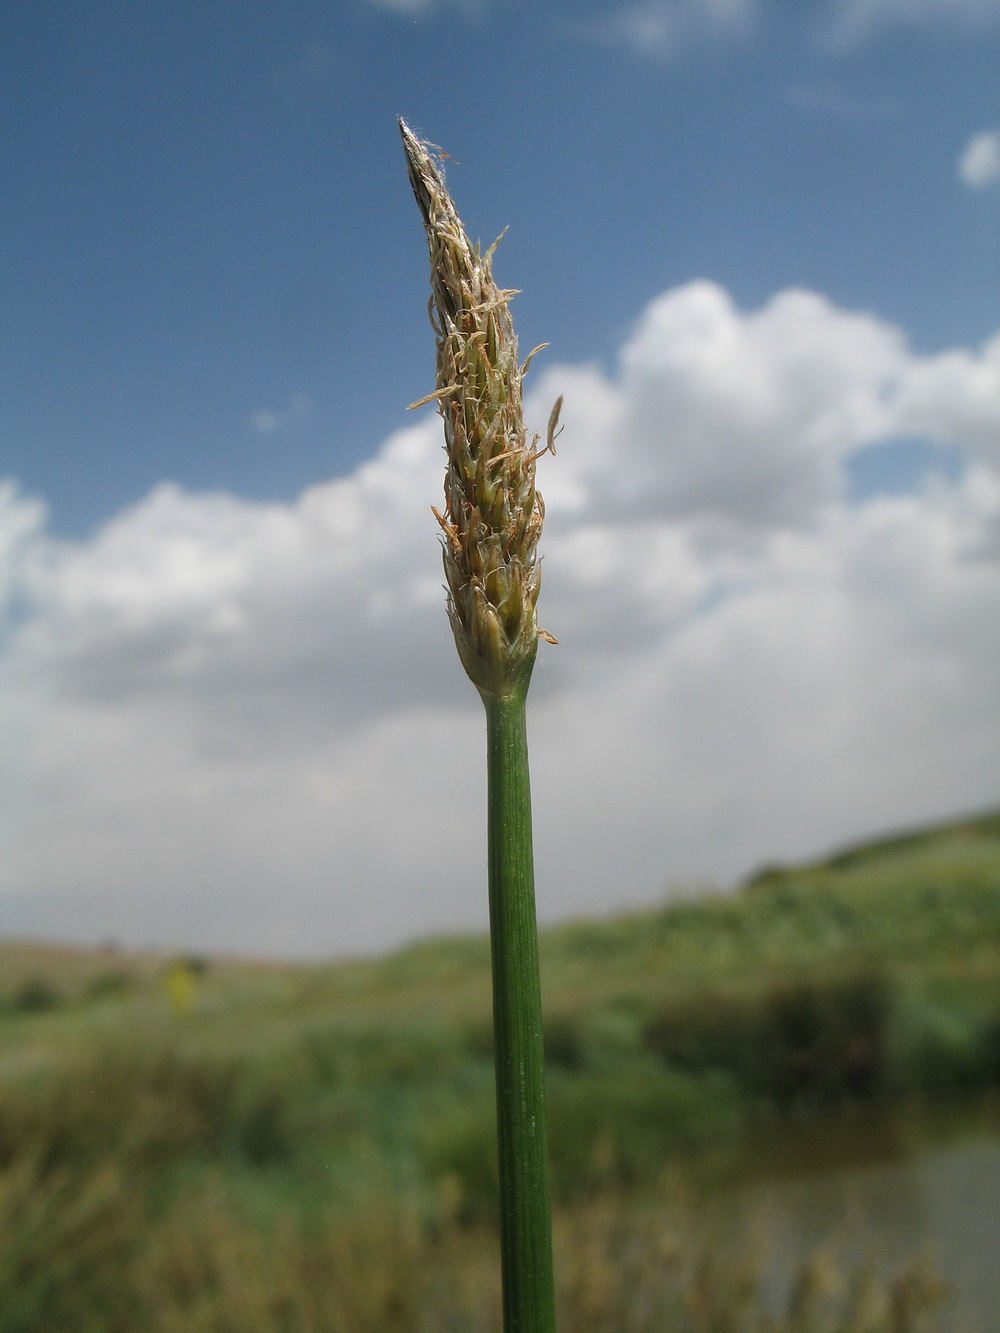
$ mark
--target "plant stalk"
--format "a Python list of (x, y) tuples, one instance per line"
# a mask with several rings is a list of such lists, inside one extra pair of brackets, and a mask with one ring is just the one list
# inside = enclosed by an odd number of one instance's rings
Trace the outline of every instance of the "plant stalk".
[(551, 1235), (551, 1210), (544, 1091), (544, 1056), (534, 888), (531, 811), (525, 712), (525, 688), (511, 697), (484, 699), (487, 721), (488, 811), (488, 864), (497, 1108), (501, 1252), (504, 1333), (553, 1333), (555, 1325)]
[(442, 532), (449, 616), (460, 659), (486, 707), (488, 754), (488, 868), (493, 986), (504, 1333), (555, 1333), (542, 1031), (525, 713), (526, 694), (540, 638), (556, 642), (537, 622), (536, 605), (542, 576), (536, 552), (545, 509), (535, 486), (536, 459), (554, 450), (561, 398), (552, 409), (544, 448), (525, 434), (521, 381), (534, 352), (521, 362), (508, 304), (515, 292), (499, 288), (492, 277), (492, 247), (484, 254), (470, 243), (429, 146), (400, 121), (409, 177), (426, 230), (431, 264), (431, 318), (437, 342), (436, 390), (413, 406), (436, 399), (443, 421), (447, 458), (444, 513), (434, 511)]

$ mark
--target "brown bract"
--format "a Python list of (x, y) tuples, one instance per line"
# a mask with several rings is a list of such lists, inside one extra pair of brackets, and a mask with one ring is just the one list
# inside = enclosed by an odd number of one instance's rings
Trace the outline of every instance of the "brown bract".
[(447, 459), (444, 513), (434, 510), (444, 534), (444, 565), (448, 589), (448, 610), (460, 658), (471, 680), (486, 698), (503, 698), (527, 687), (539, 636), (555, 641), (537, 626), (536, 609), (540, 580), (537, 546), (544, 515), (542, 499), (535, 487), (535, 462), (554, 445), (561, 398), (552, 411), (545, 448), (538, 450), (538, 435), (528, 442), (524, 428), (521, 383), (534, 351), (520, 364), (508, 302), (515, 292), (498, 288), (492, 276), (491, 261), (496, 242), (485, 254), (470, 243), (429, 147), (400, 120), (410, 180), (426, 228), (431, 264), (430, 318), (437, 338), (436, 390), (414, 406), (436, 399), (444, 424)]

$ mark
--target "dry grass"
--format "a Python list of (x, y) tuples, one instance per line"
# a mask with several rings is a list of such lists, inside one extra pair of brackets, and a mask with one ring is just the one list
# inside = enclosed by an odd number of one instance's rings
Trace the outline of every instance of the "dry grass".
[[(446, 1189), (430, 1211), (398, 1194), (362, 1195), (310, 1214), (235, 1186), (219, 1172), (178, 1193), (166, 1209), (144, 1211), (128, 1180), (109, 1166), (84, 1178), (56, 1173), (44, 1178), (25, 1164), (0, 1176), (0, 1333), (279, 1333), (500, 1333), (496, 1232), (484, 1225), (463, 1226), (452, 1215)], [(949, 1294), (939, 1277), (918, 1263), (881, 1282), (871, 1270), (847, 1274), (829, 1248), (810, 1256), (779, 1301), (765, 1298), (760, 1279), (766, 1238), (725, 1244), (680, 1196), (667, 1204), (611, 1191), (574, 1208), (559, 1210), (554, 1221), (560, 1333), (918, 1333)]]

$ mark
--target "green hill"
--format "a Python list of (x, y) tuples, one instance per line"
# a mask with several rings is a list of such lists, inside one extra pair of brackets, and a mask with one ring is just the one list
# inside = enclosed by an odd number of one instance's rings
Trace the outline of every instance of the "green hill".
[[(180, 1234), (194, 1216), (207, 1255), (242, 1254), (240, 1275), (282, 1261), (289, 1290), (302, 1285), (308, 1230), (333, 1208), (355, 1219), (341, 1243), (391, 1218), (389, 1248), (445, 1233), (458, 1248), (491, 1219), (495, 1191), (488, 946), (484, 937), (458, 936), (420, 941), (384, 957), (305, 965), (182, 960), (7, 942), (0, 947), (0, 1235), (16, 1236), (23, 1250), (0, 1261), (0, 1332), (68, 1328), (407, 1328), (399, 1321), (282, 1323), (272, 1314), (196, 1318), (185, 1291), (217, 1291), (222, 1277), (201, 1274), (198, 1247), (184, 1259)], [(810, 864), (767, 868), (737, 890), (606, 919), (572, 922), (544, 930), (541, 946), (555, 1192), (568, 1216), (602, 1191), (640, 1186), (698, 1144), (737, 1145), (746, 1132), (842, 1107), (1000, 1085), (1000, 811), (851, 847)], [(127, 1294), (120, 1324), (78, 1312), (109, 1309), (109, 1273)], [(148, 1310), (175, 1307), (177, 1324), (151, 1323)], [(274, 1239), (276, 1226), (299, 1238), (287, 1252)], [(161, 1260), (170, 1291), (153, 1298)], [(60, 1304), (67, 1287), (76, 1292), (72, 1318)]]
[(777, 875), (838, 871), (881, 864), (905, 865), (910, 857), (929, 854), (947, 858), (981, 854), (988, 858), (1000, 848), (1000, 810), (908, 830), (846, 846), (827, 857), (799, 867), (771, 866), (746, 881), (752, 886)]
[[(1000, 1011), (1000, 812), (857, 845), (809, 864), (767, 869), (736, 891), (599, 920), (572, 922), (543, 930), (541, 946), (553, 1112), (579, 1097), (595, 1120), (627, 1121), (615, 1098), (634, 1075), (666, 1140), (715, 1133), (719, 1108), (804, 1105), (959, 1083), (989, 1083), (998, 1075), (995, 1030)], [(267, 1083), (283, 1117), (295, 1119), (306, 1101), (323, 1102), (331, 1085), (360, 1095), (405, 1085), (407, 1105), (417, 1118), (424, 1091), (442, 1115), (452, 1089), (466, 1116), (472, 1086), (488, 1114), (491, 1046), (488, 944), (481, 936), (454, 936), (420, 941), (384, 957), (310, 965), (274, 965), (220, 959), (180, 969), (157, 957), (7, 943), (0, 950), (0, 1068), (71, 1075), (97, 1051), (105, 1065), (127, 1051), (130, 1067), (156, 1051), (175, 1060), (223, 1060), (245, 1080)], [(716, 1110), (700, 1107), (703, 1092)], [(674, 1109), (661, 1117), (663, 1097)]]

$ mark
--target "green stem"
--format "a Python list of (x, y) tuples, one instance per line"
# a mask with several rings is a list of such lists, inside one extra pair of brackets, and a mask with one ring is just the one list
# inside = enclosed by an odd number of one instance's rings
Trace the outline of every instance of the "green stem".
[(511, 699), (486, 698), (488, 767), (488, 857), (495, 1047), (504, 1333), (555, 1333), (552, 1263), (550, 1187), (544, 1096), (544, 1067), (524, 689)]

